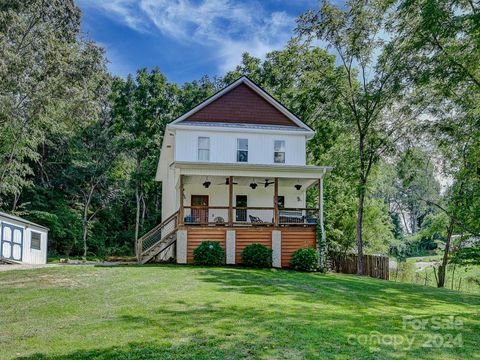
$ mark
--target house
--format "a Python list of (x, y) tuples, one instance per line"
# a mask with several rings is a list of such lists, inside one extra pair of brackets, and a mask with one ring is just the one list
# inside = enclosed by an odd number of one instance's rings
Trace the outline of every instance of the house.
[[(144, 263), (155, 257), (175, 257), (177, 263), (193, 263), (193, 251), (202, 241), (209, 240), (219, 241), (226, 251), (226, 264), (240, 264), (240, 252), (250, 243), (262, 243), (273, 250), (273, 267), (286, 267), (293, 252), (300, 248), (316, 246), (316, 224), (318, 220), (323, 228), (323, 177), (332, 168), (325, 166), (306, 166), (306, 142), (314, 136), (315, 132), (265, 91), (246, 77), (242, 77), (167, 125), (163, 141), (156, 177), (162, 184), (162, 222), (139, 240), (137, 244), (138, 261)], [(319, 200), (315, 208), (307, 208), (306, 191), (312, 187), (318, 187)]]
[(19, 217), (2, 212), (0, 212), (0, 262), (13, 262), (33, 264), (46, 264), (47, 259), (48, 228), (42, 226)]

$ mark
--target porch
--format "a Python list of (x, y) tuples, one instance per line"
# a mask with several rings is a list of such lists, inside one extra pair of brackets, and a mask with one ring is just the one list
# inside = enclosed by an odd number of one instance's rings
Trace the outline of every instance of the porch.
[(170, 209), (165, 208), (164, 214), (170, 214), (178, 210), (178, 226), (221, 226), (278, 227), (293, 226), (312, 227), (323, 221), (323, 176), (332, 168), (315, 166), (269, 165), (238, 163), (233, 164), (217, 163), (198, 163), (176, 162), (171, 165), (175, 170), (175, 193), (170, 200)]
[(177, 263), (193, 263), (193, 250), (203, 241), (210, 240), (219, 241), (226, 254), (225, 264), (241, 264), (240, 253), (244, 247), (252, 243), (261, 243), (272, 249), (273, 259), (272, 265), (276, 267), (286, 267), (293, 252), (299, 248), (316, 246), (316, 227), (318, 223), (324, 238), (323, 223), (323, 177), (330, 168), (326, 167), (304, 166), (268, 165), (176, 162), (170, 165), (172, 177), (164, 179), (164, 185), (169, 184), (174, 191), (165, 194), (162, 203), (162, 214), (167, 215), (159, 225), (140, 239), (138, 252), (140, 261), (145, 262), (161, 254), (164, 259), (174, 257)]
[[(322, 186), (321, 179), (311, 179), (259, 178), (246, 176), (242, 177), (200, 176), (192, 176), (180, 175), (179, 184), (179, 209), (178, 222), (179, 226), (255, 227), (282, 227), (289, 226), (314, 227), (319, 220), (322, 202), (320, 189)], [(318, 186), (318, 190), (311, 191), (311, 198), (315, 196), (319, 199), (314, 206), (307, 207), (307, 193)]]

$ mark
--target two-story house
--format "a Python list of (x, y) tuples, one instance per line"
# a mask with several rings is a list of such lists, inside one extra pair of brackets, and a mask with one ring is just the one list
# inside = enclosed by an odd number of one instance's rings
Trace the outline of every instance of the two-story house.
[[(162, 181), (162, 222), (139, 240), (137, 251), (140, 262), (144, 263), (158, 256), (175, 256), (177, 263), (193, 263), (193, 251), (202, 241), (209, 240), (219, 241), (226, 251), (226, 264), (237, 264), (241, 262), (240, 254), (244, 247), (252, 243), (262, 243), (273, 250), (273, 267), (286, 267), (293, 252), (299, 248), (316, 246), (315, 224), (319, 221), (323, 227), (323, 178), (330, 168), (306, 165), (306, 142), (314, 136), (314, 131), (266, 92), (246, 77), (242, 77), (167, 125), (155, 180)], [(306, 192), (312, 186), (319, 186), (318, 207), (306, 208)]]

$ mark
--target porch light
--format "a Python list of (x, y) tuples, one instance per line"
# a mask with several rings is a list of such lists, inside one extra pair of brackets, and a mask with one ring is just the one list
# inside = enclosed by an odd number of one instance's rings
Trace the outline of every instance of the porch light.
[(208, 187), (212, 184), (211, 183), (208, 179), (208, 177), (205, 182), (202, 184), (205, 188), (210, 188)]
[(255, 188), (259, 185), (255, 183), (253, 181), (252, 184), (251, 182), (249, 186), (253, 189), (257, 189)]
[(297, 184), (293, 186), (297, 189), (295, 190), (300, 190), (302, 186), (301, 184)]

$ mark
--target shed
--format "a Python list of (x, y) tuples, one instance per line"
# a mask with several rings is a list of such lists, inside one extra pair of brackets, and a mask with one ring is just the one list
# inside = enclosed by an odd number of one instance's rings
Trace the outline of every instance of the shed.
[(32, 264), (46, 264), (47, 259), (48, 228), (16, 216), (2, 212), (0, 212), (0, 260)]

